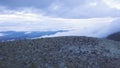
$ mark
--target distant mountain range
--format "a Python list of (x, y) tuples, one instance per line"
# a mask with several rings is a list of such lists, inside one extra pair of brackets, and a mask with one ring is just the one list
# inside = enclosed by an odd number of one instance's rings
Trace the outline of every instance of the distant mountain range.
[(0, 32), (0, 34), (3, 34), (3, 36), (0, 36), (0, 41), (5, 41), (18, 40), (26, 39), (33, 38), (37, 38), (38, 36), (38, 38), (42, 36), (48, 35), (52, 35), (57, 33), (60, 32), (65, 32), (65, 30), (59, 30), (57, 31), (30, 31), (32, 32), (26, 31), (17, 32), (15, 31), (6, 31)]
[(93, 38), (91, 37), (87, 37), (69, 36), (66, 37), (60, 37), (46, 38), (36, 39), (30, 40), (32, 39), (22, 40), (11, 41), (5, 42), (1, 42), (0, 45), (0, 68), (119, 68), (120, 66), (120, 42), (104, 39)]

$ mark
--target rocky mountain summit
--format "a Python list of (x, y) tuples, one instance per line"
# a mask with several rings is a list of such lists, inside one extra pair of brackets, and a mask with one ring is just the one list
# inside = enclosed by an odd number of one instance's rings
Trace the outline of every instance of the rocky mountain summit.
[(25, 40), (21, 40), (5, 42), (1, 42), (0, 45), (0, 68), (119, 68), (120, 66), (120, 44), (119, 42), (103, 39), (94, 38), (90, 37), (82, 37), (74, 36), (71, 36), (67, 37), (61, 37), (45, 38), (30, 40), (31, 39)]

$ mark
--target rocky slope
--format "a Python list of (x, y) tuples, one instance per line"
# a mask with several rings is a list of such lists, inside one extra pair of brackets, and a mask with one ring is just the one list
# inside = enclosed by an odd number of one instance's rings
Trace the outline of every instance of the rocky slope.
[(113, 40), (116, 41), (120, 41), (120, 32), (119, 32), (112, 34), (107, 37), (107, 39)]
[(75, 37), (71, 36), (73, 37), (60, 37), (48, 38), (44, 38), (32, 40), (24, 40), (5, 42), (1, 42), (0, 45), (0, 68), (119, 68), (120, 64), (120, 43), (118, 42), (102, 39), (93, 38), (89, 37)]

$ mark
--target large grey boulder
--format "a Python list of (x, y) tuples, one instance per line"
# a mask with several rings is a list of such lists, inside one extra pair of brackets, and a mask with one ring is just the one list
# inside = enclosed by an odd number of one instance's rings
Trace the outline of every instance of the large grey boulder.
[(62, 37), (46, 38), (31, 40), (15, 41), (5, 42), (1, 42), (0, 45), (0, 68), (120, 68), (120, 43), (118, 42), (113, 41), (109, 40), (93, 38), (89, 37), (75, 37), (71, 36), (73, 37)]

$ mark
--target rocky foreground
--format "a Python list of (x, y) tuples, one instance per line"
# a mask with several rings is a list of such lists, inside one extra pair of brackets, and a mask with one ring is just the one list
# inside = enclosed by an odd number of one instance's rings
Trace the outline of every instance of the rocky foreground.
[(120, 43), (118, 42), (102, 39), (93, 38), (89, 37), (55, 37), (53, 38), (46, 38), (31, 40), (15, 41), (3, 42), (0, 43), (0, 68), (120, 68)]

